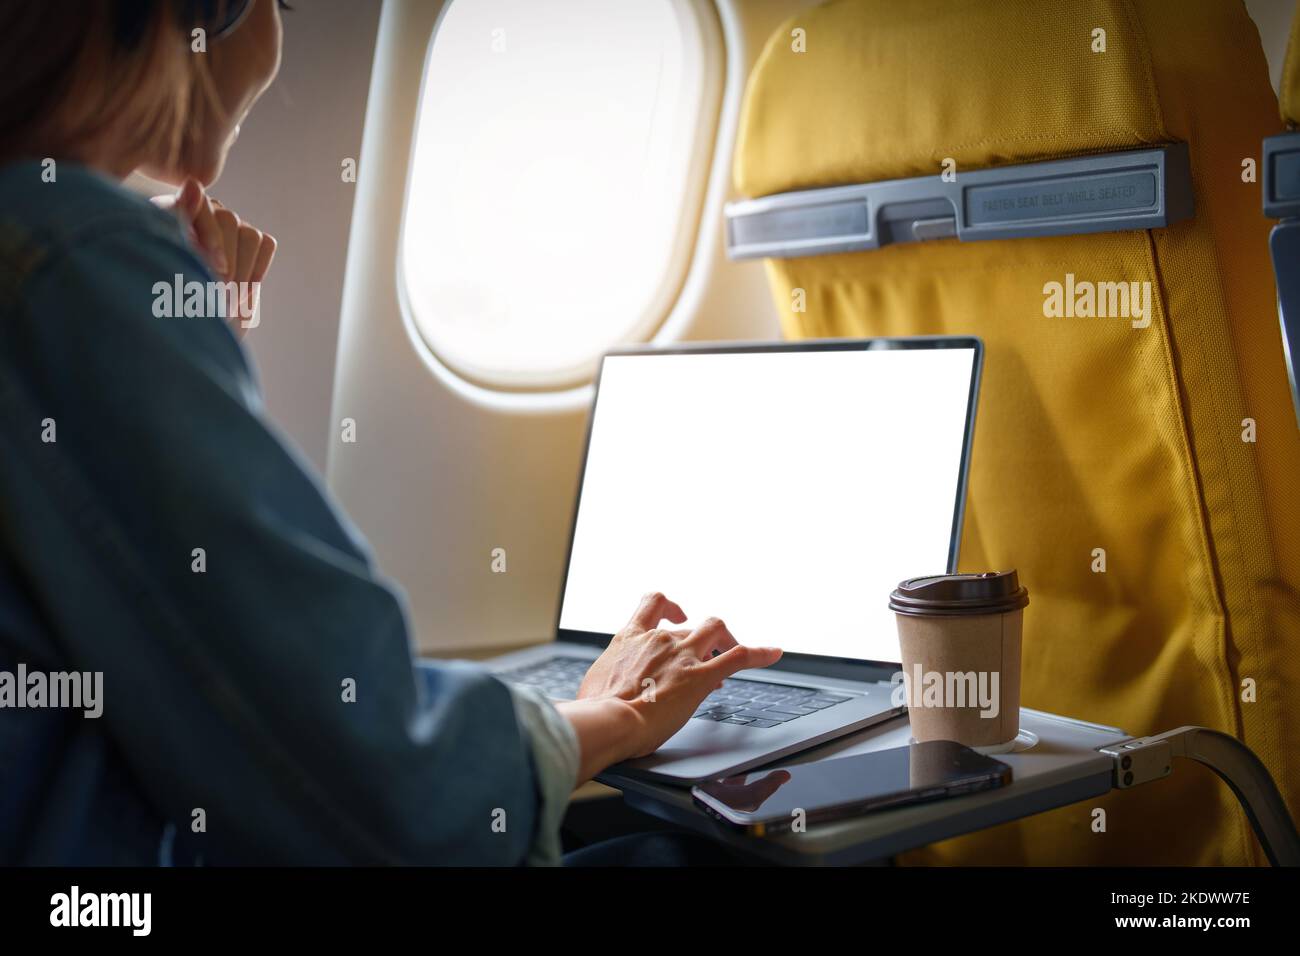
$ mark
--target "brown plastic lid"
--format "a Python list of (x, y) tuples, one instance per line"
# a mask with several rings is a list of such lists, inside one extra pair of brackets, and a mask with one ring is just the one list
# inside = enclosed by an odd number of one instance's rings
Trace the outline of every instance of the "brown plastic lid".
[(905, 580), (891, 593), (889, 607), (897, 613), (920, 616), (945, 616), (998, 614), (1024, 608), (1028, 603), (1028, 591), (1019, 584), (1016, 570), (918, 577)]

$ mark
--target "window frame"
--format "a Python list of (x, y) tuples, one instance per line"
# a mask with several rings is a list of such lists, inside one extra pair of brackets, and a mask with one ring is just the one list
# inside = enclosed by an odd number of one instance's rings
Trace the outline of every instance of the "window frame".
[(412, 123), (411, 142), (402, 191), (394, 277), (402, 319), (412, 343), (429, 368), (449, 387), (477, 403), (534, 411), (566, 409), (589, 402), (601, 357), (609, 349), (656, 341), (676, 322), (672, 322), (696, 264), (703, 231), (711, 218), (705, 205), (713, 188), (724, 107), (731, 83), (728, 51), (718, 9), (713, 0), (670, 0), (682, 18), (688, 17), (695, 38), (683, 42), (699, 48), (700, 106), (693, 128), (680, 211), (667, 265), (654, 295), (647, 300), (639, 320), (622, 336), (613, 338), (570, 367), (540, 372), (503, 373), (473, 368), (441, 352), (435, 338), (421, 325), (409, 292), (406, 256), (413, 179), (430, 65), (438, 33), (454, 0), (445, 0), (426, 43)]

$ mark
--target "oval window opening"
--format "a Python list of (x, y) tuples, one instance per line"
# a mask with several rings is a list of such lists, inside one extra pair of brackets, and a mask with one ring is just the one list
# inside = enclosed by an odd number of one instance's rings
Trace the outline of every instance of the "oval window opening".
[(413, 324), (439, 361), (474, 383), (509, 389), (565, 388), (592, 377), (599, 355), (615, 344), (648, 339), (672, 308), (689, 263), (711, 148), (720, 65), (707, 48), (704, 11), (691, 0), (455, 0), (446, 10), (432, 40), (423, 81), (402, 239), (402, 277)]

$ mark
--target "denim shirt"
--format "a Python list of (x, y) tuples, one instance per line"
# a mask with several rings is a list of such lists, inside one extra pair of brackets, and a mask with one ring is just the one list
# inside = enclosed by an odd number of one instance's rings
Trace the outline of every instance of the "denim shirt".
[(156, 317), (154, 284), (213, 280), (172, 216), (86, 168), (60, 161), (54, 182), (44, 182), (40, 163), (0, 167), (0, 673), (102, 673), (101, 717), (68, 708), (0, 706), (0, 864), (302, 863), (507, 864), (557, 862), (559, 824), (578, 769), (578, 744), (573, 730), (543, 697), (509, 688), (478, 665), (415, 661), (401, 596), (378, 572), (366, 546), (301, 458), (268, 421), (252, 370), (238, 341), (220, 317)]

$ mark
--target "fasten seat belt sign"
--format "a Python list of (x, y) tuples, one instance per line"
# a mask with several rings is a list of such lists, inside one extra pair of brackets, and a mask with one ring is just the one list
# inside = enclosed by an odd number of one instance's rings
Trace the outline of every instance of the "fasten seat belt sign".
[(727, 253), (731, 259), (786, 258), (877, 249), (890, 244), (951, 237), (963, 241), (1069, 235), (1164, 227), (1190, 217), (1193, 211), (1189, 158), (1185, 142), (1151, 149), (1127, 151), (966, 172), (958, 176), (938, 175), (799, 191), (729, 203), (725, 208)]

